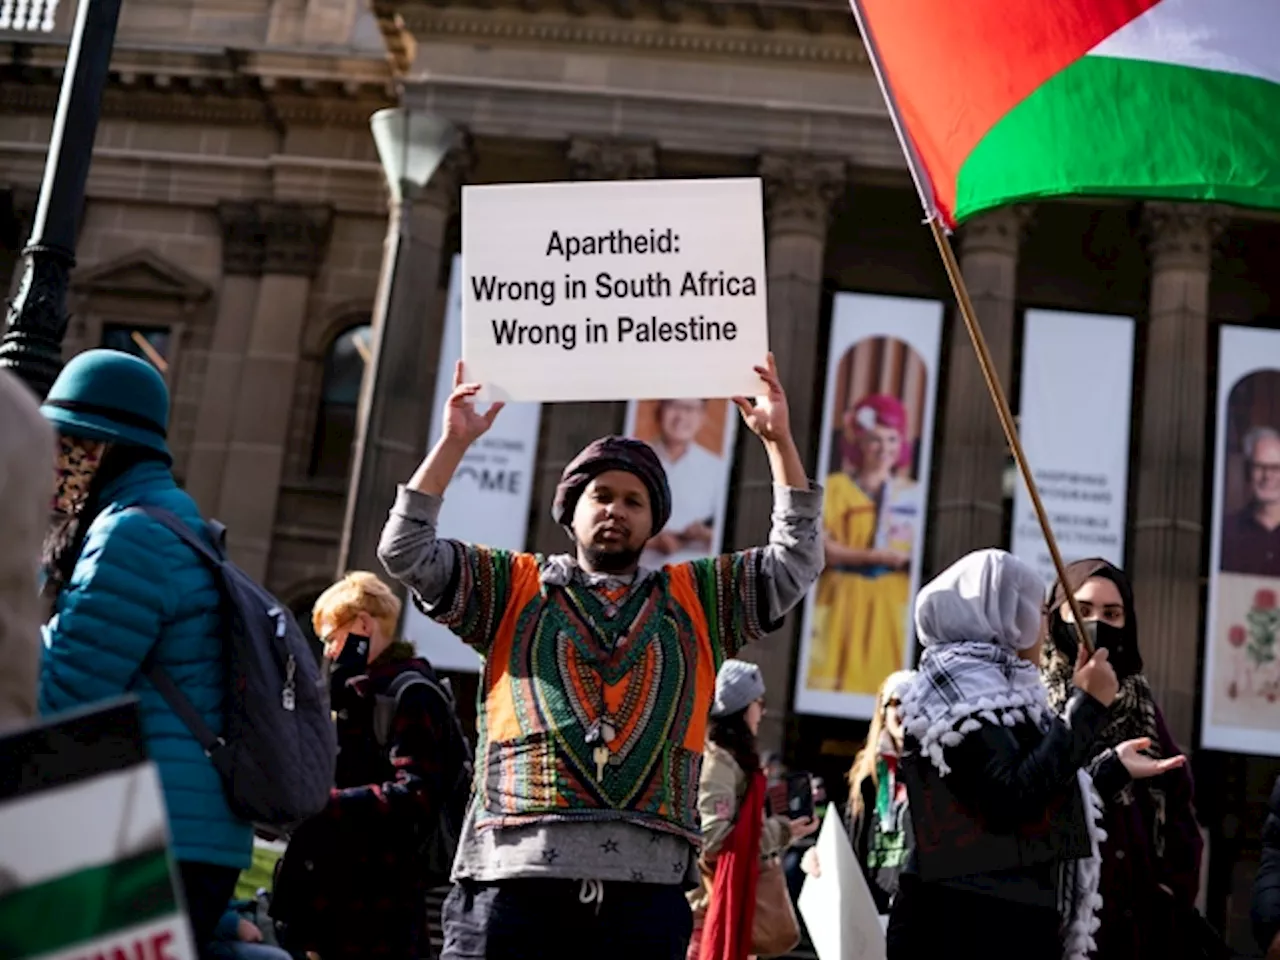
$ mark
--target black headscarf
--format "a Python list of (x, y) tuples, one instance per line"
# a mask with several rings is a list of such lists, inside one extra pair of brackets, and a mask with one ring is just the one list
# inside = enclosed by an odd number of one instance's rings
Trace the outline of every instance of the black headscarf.
[(632, 473), (644, 484), (649, 495), (652, 518), (651, 536), (660, 533), (671, 516), (671, 494), (665, 470), (653, 449), (644, 441), (620, 436), (607, 436), (594, 441), (581, 451), (565, 468), (555, 494), (552, 513), (556, 524), (570, 527), (577, 502), (592, 480), (604, 473), (616, 470)]
[[(1111, 581), (1118, 589), (1125, 610), (1125, 623), (1123, 627), (1110, 629), (1110, 641), (1106, 644), (1110, 661), (1120, 681), (1143, 672), (1144, 667), (1138, 644), (1137, 618), (1131, 584), (1123, 572), (1108, 562), (1099, 558), (1090, 558), (1067, 565), (1066, 572), (1071, 594), (1076, 593), (1089, 579), (1100, 578)], [(1067, 592), (1059, 580), (1055, 585), (1045, 609), (1041, 633), (1047, 647), (1051, 643), (1073, 664), (1077, 654), (1078, 642), (1074, 625), (1063, 620), (1061, 613), (1062, 606), (1067, 600)]]
[[(1074, 562), (1066, 568), (1068, 582), (1073, 595), (1089, 579), (1104, 578), (1117, 585), (1125, 610), (1125, 626), (1107, 630), (1108, 657), (1120, 682), (1120, 688), (1106, 724), (1095, 741), (1096, 753), (1130, 739), (1148, 737), (1152, 739), (1151, 753), (1158, 754), (1160, 750), (1154, 698), (1145, 676), (1137, 638), (1137, 620), (1131, 583), (1123, 572), (1105, 560), (1092, 558)], [(1072, 681), (1078, 648), (1074, 625), (1063, 620), (1060, 611), (1068, 595), (1061, 582), (1057, 581), (1044, 610), (1041, 633), (1044, 642), (1041, 666), (1051, 708), (1061, 715), (1075, 689)]]

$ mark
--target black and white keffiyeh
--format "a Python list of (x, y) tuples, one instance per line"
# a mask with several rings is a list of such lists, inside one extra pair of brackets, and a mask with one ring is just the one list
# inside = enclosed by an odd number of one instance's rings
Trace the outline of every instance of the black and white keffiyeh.
[(945, 749), (959, 745), (967, 734), (979, 729), (981, 721), (1007, 726), (1028, 722), (1046, 730), (1050, 716), (1045, 688), (1035, 665), (988, 641), (967, 641), (926, 648), (917, 677), (902, 699), (905, 730), (919, 741), (921, 750), (944, 776), (952, 771), (945, 758)]
[[(919, 592), (915, 615), (917, 635), (924, 650), (916, 677), (902, 696), (903, 726), (942, 776), (951, 773), (945, 754), (984, 722), (1011, 727), (1030, 722), (1043, 732), (1054, 721), (1037, 665), (1018, 656), (1018, 651), (1032, 648), (1038, 636), (1045, 586), (1029, 566), (1002, 550), (983, 550), (964, 557)], [(1092, 856), (1063, 865), (1063, 931), (1065, 960), (1083, 960), (1096, 946), (1093, 936), (1099, 925), (1100, 844), (1107, 838), (1101, 826), (1103, 804), (1087, 772), (1080, 770), (1077, 776), (1085, 807)]]

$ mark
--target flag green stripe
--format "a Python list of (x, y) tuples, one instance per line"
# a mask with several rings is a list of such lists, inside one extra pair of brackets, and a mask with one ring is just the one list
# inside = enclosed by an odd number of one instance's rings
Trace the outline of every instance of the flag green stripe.
[(956, 211), (958, 220), (1009, 202), (1066, 195), (1121, 196), (1152, 199), (1217, 201), (1253, 207), (1280, 208), (1280, 85), (1258, 78), (1139, 60), (1088, 55), (1053, 77), (999, 121), (964, 161), (959, 178)]
[(160, 849), (18, 889), (0, 897), (0, 957), (17, 960), (67, 948), (175, 912), (178, 908), (166, 850)]

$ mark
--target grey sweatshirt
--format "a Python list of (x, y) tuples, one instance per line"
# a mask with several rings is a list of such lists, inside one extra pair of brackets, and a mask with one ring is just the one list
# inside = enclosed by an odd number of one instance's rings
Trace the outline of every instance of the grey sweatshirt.
[[(686, 839), (628, 823), (558, 822), (480, 831), (475, 828), (474, 807), (461, 836), (452, 878), (486, 882), (533, 877), (615, 882), (696, 883), (695, 851)], [(452, 598), (447, 596), (469, 544), (435, 537), (442, 499), (401, 486), (379, 543), (379, 556), (389, 574), (410, 589), (414, 600), (429, 616), (446, 610)], [(771, 534), (759, 561), (759, 579), (771, 620), (780, 620), (798, 603), (820, 575), (824, 563), (821, 530), (822, 489), (816, 485), (802, 490), (775, 485)], [(543, 583), (563, 586), (573, 579), (591, 588), (615, 587), (621, 578), (585, 573), (569, 555), (549, 557), (540, 568)], [(625, 579), (633, 591), (655, 573), (643, 568)]]

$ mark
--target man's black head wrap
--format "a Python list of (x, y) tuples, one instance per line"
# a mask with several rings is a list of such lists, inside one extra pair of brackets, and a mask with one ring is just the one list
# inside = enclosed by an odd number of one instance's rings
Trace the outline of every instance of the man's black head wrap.
[(652, 448), (643, 441), (621, 436), (608, 436), (593, 441), (566, 466), (556, 490), (552, 513), (556, 524), (571, 527), (574, 510), (578, 500), (592, 480), (604, 473), (617, 470), (631, 473), (641, 480), (649, 495), (653, 525), (650, 536), (660, 533), (671, 516), (671, 494), (665, 470)]

